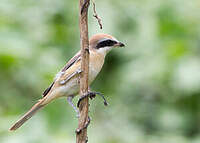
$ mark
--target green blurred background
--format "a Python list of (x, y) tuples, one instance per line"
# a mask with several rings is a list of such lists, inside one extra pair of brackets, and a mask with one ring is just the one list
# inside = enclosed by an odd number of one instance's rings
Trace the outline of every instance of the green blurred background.
[[(103, 30), (100, 30), (97, 21), (93, 17), (92, 7), (90, 7), (89, 16), (89, 36), (98, 33), (109, 33), (126, 44), (126, 48), (113, 50), (107, 57), (104, 67), (92, 86), (94, 90), (104, 93), (109, 103), (108, 107), (103, 107), (103, 101), (98, 97), (94, 100), (90, 102), (90, 115), (92, 121), (88, 129), (89, 143), (200, 143), (200, 9), (200, 0), (194, 0), (96, 0), (96, 9), (103, 22)], [(78, 18), (78, 0), (1, 0), (0, 5), (0, 143), (70, 143), (75, 142), (75, 134), (74, 132), (77, 127), (77, 121), (76, 114), (68, 104), (65, 98), (58, 99), (50, 104), (38, 113), (20, 129), (15, 132), (8, 132), (9, 127), (39, 99), (41, 98), (41, 94), (44, 90), (52, 81), (55, 75), (63, 66), (80, 48)], [(77, 97), (74, 102), (76, 103), (78, 99)]]

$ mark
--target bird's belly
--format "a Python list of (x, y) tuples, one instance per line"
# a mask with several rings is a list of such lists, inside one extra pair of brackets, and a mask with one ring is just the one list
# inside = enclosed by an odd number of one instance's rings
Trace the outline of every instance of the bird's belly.
[[(67, 83), (62, 86), (60, 86), (54, 89), (51, 94), (48, 98), (48, 100), (52, 100), (59, 97), (66, 96), (75, 95), (79, 93), (80, 87), (80, 83), (79, 78), (74, 78), (70, 80)], [(89, 80), (88, 78), (89, 85), (92, 83), (100, 71), (101, 68), (97, 68), (93, 66), (92, 67), (90, 63), (89, 70)]]
[(80, 85), (78, 79), (79, 78), (74, 78), (76, 79), (71, 80), (63, 86), (61, 87), (61, 91), (60, 91), (62, 95), (62, 96), (66, 96), (67, 94), (67, 96), (77, 94), (79, 91)]
[(98, 69), (94, 68), (91, 66), (90, 65), (89, 72), (89, 77), (88, 82), (89, 80), (89, 85), (93, 82), (97, 75), (98, 75), (99, 71)]
[(49, 95), (53, 98), (56, 98), (64, 96), (69, 96), (77, 94), (79, 91), (79, 89), (80, 85), (79, 87), (79, 82), (77, 78), (75, 78), (71, 80), (66, 83), (65, 85), (58, 87), (52, 91), (51, 95)]
[[(80, 78), (73, 78), (75, 79), (71, 80), (67, 83), (61, 87), (60, 87), (59, 91), (61, 94), (59, 95), (63, 96), (67, 96), (72, 95), (79, 93), (80, 87)], [(88, 76), (89, 86), (96, 77), (99, 72), (100, 71), (97, 71), (92, 68), (90, 68), (89, 71), (89, 78)]]
[[(71, 80), (63, 86), (61, 87), (60, 88), (61, 96), (66, 96), (73, 95), (78, 93), (80, 88), (80, 78), (76, 78), (72, 80)], [(99, 71), (95, 70), (92, 68), (90, 68), (89, 71), (89, 75), (88, 79), (89, 85), (93, 82), (97, 75), (98, 75)]]

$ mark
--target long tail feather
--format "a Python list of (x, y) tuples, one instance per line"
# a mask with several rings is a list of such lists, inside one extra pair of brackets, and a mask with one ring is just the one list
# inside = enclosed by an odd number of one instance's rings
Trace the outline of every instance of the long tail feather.
[(9, 129), (12, 131), (13, 131), (19, 128), (20, 127), (29, 119), (41, 108), (45, 105), (41, 104), (44, 102), (45, 98), (42, 99), (37, 102), (39, 103), (37, 103), (23, 116)]

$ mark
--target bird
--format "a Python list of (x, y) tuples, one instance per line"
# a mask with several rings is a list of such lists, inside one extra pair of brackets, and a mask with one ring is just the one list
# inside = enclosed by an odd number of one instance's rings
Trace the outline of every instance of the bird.
[[(80, 51), (75, 54), (75, 56), (71, 58), (61, 70), (56, 75), (51, 85), (43, 92), (42, 97), (38, 102), (15, 123), (10, 129), (12, 132), (20, 127), (29, 119), (40, 109), (52, 101), (60, 97), (67, 97), (68, 102), (73, 108), (77, 113), (79, 112), (75, 105), (72, 103), (72, 99), (79, 93), (80, 84), (81, 64), (81, 51)], [(108, 34), (100, 33), (92, 36), (89, 41), (89, 67), (88, 82), (89, 86), (94, 80), (102, 68), (105, 60), (106, 55), (114, 48), (120, 47), (124, 47), (125, 45), (114, 37)]]

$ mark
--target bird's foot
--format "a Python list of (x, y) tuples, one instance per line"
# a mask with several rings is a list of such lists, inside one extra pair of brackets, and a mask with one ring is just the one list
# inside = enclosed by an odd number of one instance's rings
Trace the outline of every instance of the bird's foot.
[(67, 98), (68, 103), (72, 106), (72, 107), (76, 113), (77, 114), (76, 117), (79, 118), (80, 116), (80, 112), (79, 111), (73, 103), (72, 100), (74, 97), (73, 95), (68, 97)]
[(85, 124), (82, 128), (77, 128), (75, 132), (76, 132), (76, 134), (82, 133), (80, 132), (85, 129), (89, 126), (91, 120), (89, 116), (88, 115), (88, 119)]
[(101, 96), (104, 101), (104, 105), (107, 106), (108, 104), (108, 103), (105, 98), (103, 94), (99, 92), (91, 91), (89, 91), (88, 94), (81, 96), (77, 104), (77, 107), (79, 107), (80, 103), (84, 98), (89, 97), (91, 100), (97, 96), (95, 95), (97, 95)]

